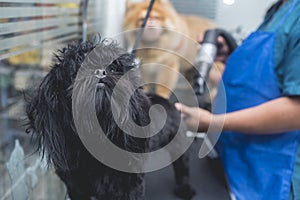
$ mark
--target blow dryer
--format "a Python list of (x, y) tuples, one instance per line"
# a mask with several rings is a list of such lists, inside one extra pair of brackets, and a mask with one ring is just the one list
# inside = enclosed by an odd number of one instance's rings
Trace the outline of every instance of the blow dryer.
[(196, 68), (199, 73), (195, 78), (195, 83), (194, 88), (196, 95), (203, 95), (206, 91), (206, 86), (205, 81), (207, 78), (210, 70), (213, 65), (215, 59), (217, 54), (218, 46), (217, 40), (218, 36), (222, 36), (225, 40), (229, 48), (229, 54), (230, 54), (234, 51), (237, 46), (237, 44), (235, 40), (229, 33), (222, 29), (210, 29), (205, 32), (203, 41), (201, 47), (201, 48), (198, 53), (196, 60), (195, 65)]

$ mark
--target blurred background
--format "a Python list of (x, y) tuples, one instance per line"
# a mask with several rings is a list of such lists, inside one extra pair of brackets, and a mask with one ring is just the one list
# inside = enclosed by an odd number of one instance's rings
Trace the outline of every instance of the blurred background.
[[(36, 87), (41, 79), (48, 72), (54, 53), (59, 48), (74, 40), (78, 41), (91, 38), (98, 33), (105, 37), (112, 37), (122, 32), (122, 21), (125, 10), (125, 0), (91, 0), (87, 1), (75, 0), (60, 1), (56, 0), (0, 0), (0, 200), (13, 199), (67, 199), (66, 192), (64, 186), (53, 173), (53, 169), (47, 167), (34, 151), (30, 142), (30, 135), (25, 134), (24, 125), (24, 94), (29, 93)], [(178, 13), (202, 16), (212, 20), (220, 27), (230, 32), (239, 43), (252, 31), (259, 25), (267, 9), (276, 0), (170, 0)], [(198, 141), (192, 149), (192, 182), (198, 191), (197, 199), (230, 199), (224, 180), (222, 178), (222, 170), (213, 171), (209, 159), (198, 159), (197, 154), (202, 140)], [(147, 180), (147, 199), (176, 199), (172, 194), (173, 175), (171, 169), (167, 168), (157, 172), (149, 173)], [(158, 179), (161, 184), (156, 184)]]

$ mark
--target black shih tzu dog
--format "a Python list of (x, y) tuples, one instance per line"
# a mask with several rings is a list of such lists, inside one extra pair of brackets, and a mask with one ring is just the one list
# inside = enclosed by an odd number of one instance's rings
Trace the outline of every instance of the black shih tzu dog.
[[(79, 44), (71, 44), (59, 51), (54, 65), (31, 97), (26, 99), (27, 103), (26, 111), (28, 119), (27, 132), (32, 134), (33, 138), (36, 143), (38, 151), (47, 157), (48, 163), (54, 166), (57, 174), (66, 185), (69, 197), (73, 200), (108, 199), (128, 200), (145, 199), (145, 184), (144, 173), (123, 171), (114, 168), (96, 158), (88, 149), (82, 139), (88, 134), (101, 138), (98, 146), (105, 146), (108, 142), (101, 142), (104, 137), (119, 148), (136, 155), (129, 163), (142, 159), (139, 153), (149, 153), (164, 147), (178, 134), (184, 134), (179, 125), (181, 121), (180, 114), (169, 101), (153, 94), (145, 94), (139, 85), (138, 67), (134, 60), (134, 56), (125, 52), (117, 43), (106, 39), (96, 42), (87, 42)], [(188, 156), (184, 154), (173, 163), (176, 183), (175, 194), (182, 199), (191, 199), (195, 193), (189, 183), (189, 175)], [(150, 120), (157, 122), (161, 119), (154, 119), (150, 117), (151, 106), (158, 104), (164, 108), (166, 115), (165, 123), (160, 131), (155, 135), (149, 137), (149, 130), (157, 125)], [(91, 116), (88, 112), (90, 106), (94, 107), (96, 119), (100, 129), (96, 129)], [(136, 129), (132, 127), (140, 127), (139, 132), (135, 135), (127, 133)], [(104, 135), (96, 133), (102, 131)], [(104, 147), (101, 151), (108, 151)], [(78, 127), (78, 123), (83, 124)]]

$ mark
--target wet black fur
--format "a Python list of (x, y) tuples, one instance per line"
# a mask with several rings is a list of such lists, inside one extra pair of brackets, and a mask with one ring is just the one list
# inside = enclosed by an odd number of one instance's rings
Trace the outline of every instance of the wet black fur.
[[(152, 104), (161, 104), (167, 111), (168, 116), (166, 124), (161, 132), (147, 140), (134, 137), (122, 132), (113, 119), (110, 102), (112, 91), (116, 83), (123, 74), (129, 70), (136, 68), (133, 56), (128, 54), (113, 41), (102, 40), (96, 43), (89, 42), (78, 44), (71, 44), (64, 48), (57, 54), (55, 62), (50, 71), (42, 81), (32, 97), (28, 99), (26, 111), (28, 119), (28, 127), (27, 132), (33, 133), (38, 150), (48, 159), (48, 163), (53, 165), (57, 174), (66, 185), (71, 200), (106, 199), (115, 199), (126, 200), (145, 199), (145, 185), (144, 174), (129, 173), (121, 172), (106, 166), (93, 157), (82, 144), (75, 127), (72, 112), (72, 94), (77, 73), (87, 55), (97, 47), (97, 59), (89, 61), (92, 65), (85, 69), (86, 79), (79, 81), (86, 95), (94, 92), (92, 88), (96, 88), (95, 96), (91, 95), (80, 97), (77, 103), (85, 103), (87, 98), (94, 98), (96, 110), (99, 123), (110, 140), (123, 149), (134, 152), (149, 152), (160, 148), (168, 143), (178, 131), (180, 116), (173, 105), (166, 100), (155, 95), (145, 95), (141, 89), (136, 90), (130, 100), (129, 112), (130, 116), (137, 125), (146, 126), (149, 122), (148, 110)], [(175, 174), (176, 184), (175, 193), (184, 199), (189, 199), (195, 194), (189, 183), (188, 157), (184, 155), (173, 163)], [(121, 89), (125, 94), (137, 85), (140, 78), (134, 75), (123, 84)], [(105, 65), (105, 77), (99, 79), (95, 87), (93, 80), (97, 79), (94, 73), (96, 69), (102, 69)], [(81, 105), (77, 109), (86, 109)]]

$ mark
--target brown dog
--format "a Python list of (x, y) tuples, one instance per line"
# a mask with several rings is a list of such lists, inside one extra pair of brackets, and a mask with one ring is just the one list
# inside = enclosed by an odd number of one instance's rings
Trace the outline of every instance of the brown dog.
[[(192, 83), (193, 77), (193, 65), (196, 58), (197, 50), (198, 46), (196, 41), (199, 34), (203, 34), (208, 29), (215, 28), (216, 26), (213, 22), (205, 18), (187, 15), (178, 14), (174, 8), (168, 0), (156, 0), (147, 22), (142, 38), (136, 53), (141, 60), (141, 73), (143, 82), (146, 83), (145, 90), (148, 91), (152, 89), (153, 84), (148, 83), (155, 83), (155, 93), (165, 98), (169, 98), (171, 91), (175, 88), (179, 73), (182, 73), (190, 83)], [(126, 10), (123, 25), (123, 30), (126, 31), (140, 28), (145, 17), (149, 4), (149, 0), (136, 3), (126, 0)], [(128, 32), (125, 36), (126, 41), (131, 48), (132, 48), (137, 36), (136, 32)]]

